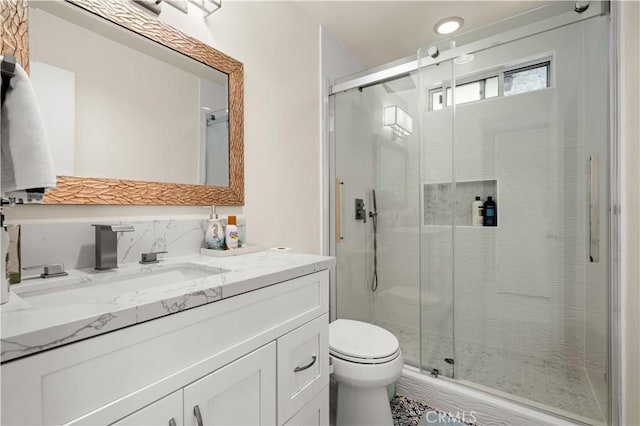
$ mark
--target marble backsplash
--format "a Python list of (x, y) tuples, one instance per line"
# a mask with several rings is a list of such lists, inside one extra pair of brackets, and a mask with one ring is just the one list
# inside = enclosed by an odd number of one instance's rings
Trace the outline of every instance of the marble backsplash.
[[(21, 258), (23, 267), (34, 265), (57, 263), (64, 263), (66, 269), (90, 268), (94, 266), (95, 232), (91, 222), (81, 222), (79, 223), (43, 223), (22, 225)], [(192, 219), (188, 220), (118, 221), (112, 221), (108, 223), (125, 223), (134, 225), (134, 232), (118, 233), (118, 264), (138, 262), (142, 253), (157, 251), (168, 251), (167, 257), (179, 256), (199, 253), (200, 248), (204, 247), (204, 232), (205, 220)]]

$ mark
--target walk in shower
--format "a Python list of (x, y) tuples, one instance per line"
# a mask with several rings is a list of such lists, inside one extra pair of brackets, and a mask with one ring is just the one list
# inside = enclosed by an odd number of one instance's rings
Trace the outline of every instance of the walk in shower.
[[(406, 361), (428, 375), (453, 378), (456, 382), (590, 424), (608, 423), (609, 215), (609, 20), (605, 3), (591, 2), (587, 11), (575, 12), (573, 2), (560, 2), (419, 50), (418, 57), (338, 80), (332, 87), (334, 191), (337, 317), (371, 322), (390, 330), (399, 338)], [(472, 202), (477, 198), (495, 200), (496, 226), (473, 226)]]

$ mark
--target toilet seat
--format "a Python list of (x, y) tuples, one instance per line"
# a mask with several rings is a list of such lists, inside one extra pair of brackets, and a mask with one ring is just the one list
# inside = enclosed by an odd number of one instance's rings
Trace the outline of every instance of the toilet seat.
[(395, 353), (387, 357), (381, 358), (364, 358), (354, 357), (347, 355), (341, 353), (330, 348), (330, 355), (332, 356), (349, 362), (363, 364), (379, 364), (386, 363), (392, 361), (399, 356), (400, 352), (399, 350)]
[(361, 364), (380, 364), (390, 362), (397, 358), (400, 353), (399, 343), (397, 339), (393, 334), (382, 328), (371, 324), (358, 321), (339, 319), (330, 324), (330, 335), (329, 339), (330, 355), (346, 361)]

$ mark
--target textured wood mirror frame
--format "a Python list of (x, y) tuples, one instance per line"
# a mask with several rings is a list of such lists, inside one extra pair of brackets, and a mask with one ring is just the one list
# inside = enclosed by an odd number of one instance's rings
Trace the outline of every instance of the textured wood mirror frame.
[[(85, 10), (225, 73), (229, 76), (229, 187), (222, 187), (113, 179), (57, 176), (57, 187), (45, 195), (45, 204), (106, 205), (244, 205), (244, 143), (243, 120), (244, 114), (243, 99), (243, 64), (236, 60), (152, 17), (129, 2), (106, 0), (65, 0), (69, 3)], [(29, 72), (28, 11), (27, 0), (1, 0), (1, 31), (0, 52), (14, 54), (22, 66)]]

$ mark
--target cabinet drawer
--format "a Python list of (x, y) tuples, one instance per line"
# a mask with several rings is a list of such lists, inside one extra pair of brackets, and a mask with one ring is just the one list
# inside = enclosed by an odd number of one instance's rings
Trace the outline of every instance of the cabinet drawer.
[(159, 426), (183, 426), (183, 391), (179, 390), (122, 419), (114, 424), (116, 426), (134, 426), (138, 425)]
[(278, 424), (283, 424), (304, 406), (312, 400), (329, 382), (328, 318), (327, 313), (283, 336), (277, 340), (278, 392)]
[(306, 405), (284, 424), (286, 426), (324, 426), (329, 425), (329, 388), (327, 385), (320, 393), (316, 395), (314, 399)]

